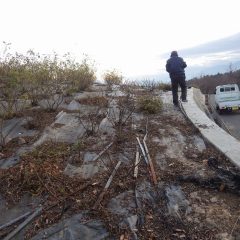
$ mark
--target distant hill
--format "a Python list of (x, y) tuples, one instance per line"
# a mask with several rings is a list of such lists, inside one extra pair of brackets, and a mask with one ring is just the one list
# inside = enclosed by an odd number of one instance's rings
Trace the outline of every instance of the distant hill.
[(227, 84), (232, 83), (236, 83), (240, 85), (240, 70), (236, 70), (238, 71), (232, 71), (225, 73), (222, 74), (220, 73), (213, 75), (207, 75), (197, 78), (192, 79), (187, 81), (187, 85), (189, 86), (196, 87), (200, 89), (202, 93), (207, 94), (213, 94), (217, 85)]
[(214, 75), (218, 73), (225, 73), (230, 71), (230, 67), (233, 71), (240, 69), (240, 59), (239, 61), (235, 60), (229, 61), (223, 61), (215, 60), (213, 64), (209, 65), (199, 66), (190, 66), (186, 69), (186, 73), (187, 79), (191, 79), (197, 77), (195, 76), (200, 77), (206, 75)]

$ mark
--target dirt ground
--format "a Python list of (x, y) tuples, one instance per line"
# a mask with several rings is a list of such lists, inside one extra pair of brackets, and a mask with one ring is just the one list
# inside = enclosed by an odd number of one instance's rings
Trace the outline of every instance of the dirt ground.
[[(109, 239), (240, 239), (240, 206), (239, 202), (240, 184), (240, 175), (238, 170), (221, 154), (209, 144), (203, 140), (199, 133), (184, 115), (170, 103), (165, 102), (162, 111), (156, 114), (148, 114), (135, 111), (132, 118), (120, 129), (116, 127), (115, 134), (108, 135), (104, 133), (84, 137), (76, 144), (59, 143), (54, 141), (45, 143), (30, 152), (23, 155), (19, 164), (9, 169), (0, 170), (0, 194), (6, 199), (8, 209), (17, 204), (26, 193), (39, 198), (44, 210), (31, 224), (25, 233), (25, 239), (30, 239), (44, 229), (85, 210), (89, 210), (88, 219), (98, 219), (102, 221), (109, 234)], [(76, 168), (84, 164), (83, 156), (87, 152), (99, 154), (112, 141), (112, 146), (95, 162), (96, 166), (103, 165), (103, 170), (86, 179), (79, 176), (71, 177), (64, 174), (65, 167), (74, 160)], [(153, 182), (153, 175), (142, 156), (140, 160), (137, 179), (133, 177), (136, 151), (139, 147), (136, 137), (142, 141), (146, 135), (146, 143), (152, 160), (156, 175), (157, 183)], [(28, 127), (37, 127), (42, 130), (54, 121), (55, 114), (48, 115), (32, 113), (33, 121)], [(98, 201), (110, 176), (119, 160), (121, 163), (107, 191), (105, 191), (102, 200)], [(125, 218), (137, 215), (137, 223), (132, 227), (120, 224)], [(5, 236), (15, 227), (10, 227), (0, 231), (0, 238)], [(36, 116), (41, 117), (41, 126), (36, 126)], [(119, 201), (120, 210), (117, 212), (115, 204)], [(33, 143), (30, 141), (25, 144)]]

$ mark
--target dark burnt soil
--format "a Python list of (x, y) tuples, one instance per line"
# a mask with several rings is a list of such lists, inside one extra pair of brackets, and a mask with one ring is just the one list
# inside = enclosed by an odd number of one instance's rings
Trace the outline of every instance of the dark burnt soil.
[[(31, 225), (26, 234), (25, 239), (29, 239), (41, 230), (48, 227), (61, 220), (84, 210), (90, 210), (88, 219), (99, 219), (103, 221), (111, 236), (117, 239), (132, 239), (133, 235), (130, 229), (119, 227), (119, 216), (111, 212), (107, 207), (110, 200), (127, 191), (132, 191), (144, 182), (150, 182), (151, 188), (155, 195), (154, 204), (143, 200), (141, 209), (136, 208), (132, 213), (143, 216), (144, 224), (138, 224), (135, 231), (139, 239), (219, 239), (216, 234), (223, 234), (235, 236), (240, 235), (240, 225), (236, 221), (240, 213), (239, 193), (232, 190), (223, 178), (217, 182), (211, 180), (218, 177), (218, 167), (232, 172), (238, 172), (227, 159), (210, 145), (205, 142), (206, 148), (200, 152), (193, 143), (193, 136), (201, 137), (198, 132), (183, 116), (179, 111), (172, 110), (153, 115), (147, 115), (137, 120), (135, 129), (131, 129), (132, 123), (122, 127), (113, 138), (109, 138), (109, 143), (101, 142), (101, 136), (94, 136), (81, 140), (84, 144), (80, 145), (81, 152), (94, 151), (98, 154), (102, 150), (113, 140), (114, 144), (103, 156), (109, 155), (106, 171), (95, 175), (91, 179), (73, 178), (67, 177), (63, 172), (71, 156), (79, 154), (72, 145), (49, 142), (42, 145), (32, 152), (24, 155), (19, 165), (6, 170), (0, 170), (0, 193), (8, 201), (9, 207), (17, 202), (24, 194), (29, 193), (41, 198), (44, 211)], [(172, 216), (167, 209), (168, 201), (165, 190), (169, 186), (180, 186), (191, 209), (188, 214), (179, 209), (179, 217)], [(138, 166), (139, 170), (137, 180), (133, 176), (134, 164), (137, 144), (136, 135), (142, 140), (146, 133), (147, 128), (147, 137), (146, 141), (153, 163), (157, 179), (157, 185), (154, 184), (147, 165), (142, 158)], [(98, 207), (93, 209), (94, 205), (102, 192), (107, 181), (118, 161), (120, 154), (127, 157), (128, 161), (123, 161)], [(40, 116), (45, 117), (44, 113), (39, 112), (34, 114), (33, 126), (37, 125)], [(55, 116), (53, 113), (43, 125), (49, 124), (53, 122)], [(210, 158), (218, 160), (216, 166), (210, 165)], [(0, 232), (3, 237), (7, 232)]]
[(78, 102), (81, 104), (93, 106), (97, 106), (95, 105), (105, 107), (109, 106), (108, 105), (108, 99), (106, 97), (102, 96), (95, 96), (97, 97), (93, 97), (89, 98), (91, 97), (86, 98), (78, 99)]
[(29, 109), (23, 112), (23, 116), (32, 118), (32, 120), (27, 123), (24, 127), (27, 129), (34, 130), (39, 130), (41, 133), (45, 128), (45, 127), (50, 125), (54, 122), (55, 118), (59, 111), (47, 111), (43, 109), (39, 108), (35, 109)]

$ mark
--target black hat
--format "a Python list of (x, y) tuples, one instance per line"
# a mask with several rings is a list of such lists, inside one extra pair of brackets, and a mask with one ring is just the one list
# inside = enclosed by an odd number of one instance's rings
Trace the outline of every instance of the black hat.
[(179, 56), (178, 55), (177, 51), (172, 51), (171, 53), (171, 57), (175, 56)]

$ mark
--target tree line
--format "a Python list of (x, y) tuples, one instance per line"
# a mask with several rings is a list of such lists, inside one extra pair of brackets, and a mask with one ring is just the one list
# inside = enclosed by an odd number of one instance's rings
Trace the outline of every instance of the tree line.
[(240, 85), (240, 70), (236, 70), (234, 71), (230, 70), (229, 72), (223, 73), (219, 73), (215, 75), (209, 75), (201, 76), (197, 78), (192, 79), (187, 81), (187, 85), (193, 87), (199, 88), (203, 94), (214, 94), (216, 86), (221, 85), (235, 83)]

